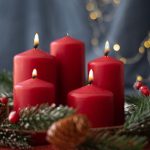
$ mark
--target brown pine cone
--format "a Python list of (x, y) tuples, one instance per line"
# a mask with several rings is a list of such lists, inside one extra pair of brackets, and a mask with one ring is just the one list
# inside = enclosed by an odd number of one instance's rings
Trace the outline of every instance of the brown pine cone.
[(88, 119), (84, 116), (82, 115), (76, 114), (60, 120), (54, 123), (49, 129), (47, 133), (47, 139), (50, 143), (56, 147), (61, 150), (71, 150), (76, 149), (77, 146), (83, 142), (84, 142), (88, 135), (90, 127)]

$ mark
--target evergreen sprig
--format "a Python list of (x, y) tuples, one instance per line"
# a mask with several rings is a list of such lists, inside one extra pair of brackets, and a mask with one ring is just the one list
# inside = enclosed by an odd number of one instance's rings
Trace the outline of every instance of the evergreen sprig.
[(129, 95), (125, 97), (126, 102), (130, 104), (133, 104), (137, 106), (140, 106), (143, 101), (146, 101), (150, 99), (150, 97), (149, 96), (145, 96), (140, 94), (137, 95), (136, 93), (136, 95), (132, 94), (133, 95)]
[[(126, 101), (129, 105), (126, 111), (127, 116), (126, 117), (126, 122), (123, 128), (116, 131), (110, 134), (109, 130), (101, 130), (101, 132), (98, 132), (96, 136), (89, 137), (84, 143), (78, 146), (78, 150), (102, 150), (100, 149), (107, 150), (139, 150), (143, 149), (143, 148), (146, 143), (146, 138), (142, 136), (150, 136), (150, 97), (147, 97), (139, 95), (126, 96)], [(45, 104), (43, 105), (24, 109), (20, 111), (20, 121), (16, 124), (11, 124), (7, 119), (1, 124), (0, 135), (0, 146), (8, 146), (13, 148), (24, 149), (29, 148), (28, 142), (29, 138), (22, 135), (15, 131), (16, 130), (23, 131), (21, 130), (36, 131), (46, 131), (49, 127), (53, 123), (58, 120), (66, 117), (75, 113), (75, 110), (64, 106), (54, 107), (56, 106), (49, 106)], [(1, 81), (0, 90), (0, 95), (6, 95), (12, 99), (12, 95), (10, 96), (11, 91), (12, 93), (12, 75), (4, 70), (0, 75), (0, 83)]]
[(115, 133), (117, 134), (113, 134), (113, 135), (106, 131), (105, 132), (101, 131), (103, 132), (99, 132), (96, 136), (88, 138), (84, 143), (78, 146), (78, 150), (142, 150), (145, 145), (147, 144), (146, 140), (147, 139), (143, 137), (133, 136), (122, 135)]
[(131, 115), (127, 117), (125, 124), (125, 131), (131, 134), (142, 135), (150, 137), (150, 97), (141, 96), (137, 97), (134, 96), (134, 97), (131, 96), (127, 98), (131, 101), (133, 100), (135, 105), (136, 106), (134, 111)]
[(12, 75), (11, 73), (5, 70), (4, 69), (1, 73), (0, 71), (0, 84), (1, 82), (0, 86), (0, 90), (1, 94), (3, 92), (12, 92), (12, 88), (13, 84)]
[(48, 104), (41, 104), (43, 105), (32, 107), (28, 107), (20, 111), (20, 117), (19, 122), (15, 124), (11, 124), (7, 118), (1, 125), (1, 128), (17, 129), (22, 130), (42, 131), (46, 131), (52, 123), (73, 114), (74, 112), (75, 114), (75, 110), (66, 106), (59, 106), (57, 107), (54, 105), (49, 106)]
[(9, 72), (5, 70), (4, 69), (1, 73), (0, 71), (0, 97), (8, 97), (9, 99), (9, 106), (11, 106), (12, 108), (13, 102), (13, 97), (12, 92), (13, 86), (12, 73)]
[(8, 116), (8, 106), (4, 104), (0, 103), (0, 125), (4, 119)]
[(13, 130), (8, 130), (0, 129), (0, 146), (9, 147), (11, 147), (13, 149), (29, 149), (30, 147), (30, 145), (28, 143), (28, 138), (30, 137), (26, 137), (21, 135), (17, 132)]

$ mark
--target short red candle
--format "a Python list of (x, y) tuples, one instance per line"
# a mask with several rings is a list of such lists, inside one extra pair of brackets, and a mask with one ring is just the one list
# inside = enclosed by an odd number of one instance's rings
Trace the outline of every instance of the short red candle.
[(114, 125), (122, 125), (124, 122), (124, 66), (122, 62), (113, 58), (109, 56), (107, 56), (108, 52), (106, 49), (105, 56), (98, 58), (89, 62), (88, 65), (88, 70), (92, 69), (94, 72), (94, 79), (93, 84), (101, 88), (111, 91), (114, 95), (114, 107), (115, 117), (115, 121)]
[(51, 43), (50, 46), (51, 51), (51, 55), (56, 56), (58, 72), (57, 73), (57, 78), (58, 84), (57, 82), (58, 91), (57, 96), (58, 94), (58, 104), (66, 104), (67, 95), (70, 91), (80, 87), (83, 85), (84, 81), (84, 68), (85, 62), (84, 47), (84, 43), (80, 41), (69, 36), (66, 36), (62, 38)]
[(69, 106), (77, 109), (77, 112), (83, 114), (87, 116), (90, 121), (93, 128), (113, 126), (114, 120), (114, 111), (113, 96), (112, 92), (105, 90), (101, 89), (97, 87), (92, 84), (89, 84), (89, 85), (81, 87), (81, 88), (71, 91), (68, 95), (68, 104)]
[(52, 83), (55, 85), (56, 85), (56, 61), (54, 56), (52, 56), (45, 52), (39, 49), (37, 49), (37, 44), (39, 43), (35, 43), (35, 47), (35, 48), (32, 49), (16, 55), (14, 58), (14, 76), (13, 74), (14, 81), (14, 85), (15, 85), (20, 82), (24, 81), (31, 78), (31, 73), (34, 68), (36, 68), (38, 71), (38, 78)]
[(41, 80), (33, 76), (33, 78), (31, 78), (25, 81), (19, 83), (14, 86), (14, 108), (17, 112), (20, 109), (30, 106), (40, 105), (41, 104), (46, 103), (51, 104), (55, 102), (54, 100), (55, 96), (55, 92), (54, 85), (48, 82)]

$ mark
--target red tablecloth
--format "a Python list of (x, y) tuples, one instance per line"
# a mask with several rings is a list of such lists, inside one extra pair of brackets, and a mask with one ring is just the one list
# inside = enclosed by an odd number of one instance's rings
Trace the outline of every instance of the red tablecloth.
[[(50, 146), (37, 146), (39, 147), (35, 147), (30, 150), (55, 150)], [(10, 150), (12, 149), (6, 148), (0, 148), (0, 150)], [(149, 146), (144, 150), (150, 150), (150, 146)], [(16, 148), (16, 150), (17, 150), (17, 149)]]
[[(51, 146), (47, 145), (48, 146), (38, 146), (31, 149), (32, 150), (54, 150)], [(9, 148), (1, 148), (0, 146), (0, 150), (12, 150)], [(148, 147), (144, 149), (146, 150), (150, 150), (150, 144), (147, 146)], [(15, 150), (17, 150), (16, 148)]]
[[(39, 147), (35, 147), (30, 150), (55, 150), (50, 147), (52, 146), (37, 146)], [(10, 150), (12, 149), (6, 148), (0, 148), (0, 150)], [(16, 148), (16, 150), (17, 150), (17, 149)]]

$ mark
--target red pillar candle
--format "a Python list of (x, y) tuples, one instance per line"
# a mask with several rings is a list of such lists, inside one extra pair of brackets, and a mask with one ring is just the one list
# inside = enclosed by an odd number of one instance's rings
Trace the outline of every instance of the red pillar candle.
[(58, 89), (58, 94), (57, 92), (58, 98), (58, 104), (66, 104), (66, 101), (68, 92), (74, 89), (78, 88), (82, 86), (84, 82), (84, 67), (85, 63), (84, 48), (84, 43), (80, 41), (69, 36), (66, 36), (62, 38), (51, 43), (50, 46), (51, 52), (50, 50), (51, 55), (56, 56), (58, 72), (57, 81), (59, 82), (57, 83)]
[(32, 74), (32, 78), (29, 79), (25, 81), (19, 83), (14, 86), (14, 108), (16, 111), (20, 109), (24, 108), (28, 106), (33, 106), (45, 103), (51, 104), (54, 103), (55, 93), (54, 85), (48, 82), (41, 80), (37, 78), (37, 74), (36, 69), (34, 69)]
[(94, 79), (93, 84), (101, 88), (111, 91), (114, 95), (114, 104), (115, 120), (115, 124), (113, 125), (122, 125), (124, 122), (124, 66), (122, 62), (113, 58), (109, 56), (108, 57), (109, 48), (109, 44), (107, 41), (105, 48), (105, 56), (98, 58), (89, 62), (88, 65), (88, 70), (93, 69), (94, 73)]
[[(93, 128), (113, 126), (114, 120), (114, 111), (113, 96), (112, 92), (105, 90), (99, 88), (92, 84), (89, 84), (89, 85), (81, 87), (81, 88), (71, 91), (68, 95), (68, 105), (72, 107), (77, 109), (77, 112), (83, 114), (87, 116), (90, 121)], [(90, 76), (92, 74), (89, 74), (89, 79), (92, 80)], [(91, 70), (90, 72), (92, 72)]]
[(37, 68), (39, 73), (38, 74), (38, 78), (39, 78), (46, 81), (53, 83), (55, 86), (56, 82), (56, 61), (54, 56), (52, 56), (45, 52), (39, 49), (37, 49), (37, 47), (39, 43), (38, 34), (35, 35), (34, 44), (34, 48), (32, 49), (19, 54), (14, 57), (14, 76), (13, 74), (14, 80), (14, 85), (15, 85), (20, 82), (24, 81), (28, 79), (30, 79), (32, 70), (35, 68)]

